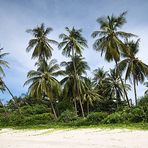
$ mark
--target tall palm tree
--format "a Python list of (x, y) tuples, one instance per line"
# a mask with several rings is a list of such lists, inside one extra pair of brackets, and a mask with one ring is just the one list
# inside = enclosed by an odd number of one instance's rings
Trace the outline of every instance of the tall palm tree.
[[(64, 33), (60, 34), (59, 38), (63, 39), (61, 40), (63, 41), (59, 43), (59, 49), (62, 49), (62, 54), (68, 57), (72, 57), (71, 58), (73, 65), (74, 71), (74, 75), (73, 75), (75, 80), (77, 79), (77, 75), (76, 66), (75, 60), (74, 60), (77, 55), (80, 56), (82, 56), (82, 51), (86, 46), (87, 48), (87, 43), (86, 39), (82, 36), (82, 31), (83, 30), (79, 29), (78, 30), (73, 27), (74, 28), (70, 29), (67, 26), (66, 28), (67, 34)], [(77, 114), (76, 100), (76, 96), (74, 96), (75, 100), (74, 98), (75, 110)], [(77, 81), (75, 81), (74, 87), (77, 87)]]
[(49, 44), (57, 44), (56, 40), (50, 39), (46, 36), (52, 31), (52, 28), (45, 28), (44, 24), (42, 22), (41, 26), (37, 26), (36, 28), (32, 29), (28, 29), (27, 32), (32, 34), (34, 38), (29, 41), (29, 44), (27, 48), (26, 49), (27, 53), (28, 51), (29, 53), (32, 48), (34, 50), (32, 54), (32, 58), (39, 58), (39, 60), (45, 59), (49, 59), (52, 55), (52, 53), (53, 47)]
[(38, 66), (37, 70), (32, 70), (29, 72), (28, 73), (27, 78), (28, 76), (28, 80), (25, 82), (24, 86), (25, 85), (31, 84), (28, 89), (29, 91), (29, 95), (41, 99), (47, 99), (50, 101), (53, 113), (54, 113), (55, 119), (57, 119), (57, 115), (54, 107), (53, 102), (55, 98), (60, 92), (60, 87), (59, 83), (55, 77), (56, 75), (57, 77), (60, 73), (59, 70), (59, 66), (60, 65), (56, 64), (56, 60), (51, 60), (48, 65), (47, 62), (44, 60), (40, 60), (37, 64), (36, 62), (37, 68)]
[[(84, 112), (82, 102), (82, 96), (85, 90), (85, 84), (83, 80), (85, 78), (82, 76), (86, 74), (86, 70), (90, 69), (89, 68), (86, 62), (82, 60), (85, 59), (80, 57), (81, 56), (76, 56), (74, 57), (73, 57), (72, 61), (66, 62), (62, 62), (61, 65), (65, 67), (65, 77), (61, 80), (61, 84), (64, 85), (64, 90), (65, 97), (69, 97), (74, 100), (75, 111), (77, 114), (77, 103), (75, 102), (79, 101), (81, 109), (82, 114), (84, 117)], [(75, 69), (74, 67), (73, 62), (74, 60), (75, 65)], [(75, 72), (76, 69), (76, 74)]]
[[(126, 17), (125, 19), (126, 12), (124, 12), (118, 16), (113, 16), (115, 15), (104, 17), (98, 18), (97, 21), (100, 25), (100, 30), (96, 31), (95, 30), (92, 34), (93, 39), (94, 38), (98, 37), (94, 43), (93, 46), (96, 51), (100, 51), (102, 56), (103, 53), (105, 53), (105, 58), (108, 62), (113, 61), (115, 61), (117, 67), (118, 60), (119, 62), (120, 60), (121, 51), (125, 53), (128, 53), (128, 49), (123, 42), (122, 39), (124, 39), (135, 36), (136, 35), (134, 35), (130, 33), (124, 32), (119, 30), (126, 22)], [(126, 98), (128, 105), (129, 103), (129, 102), (128, 98), (127, 93), (124, 87), (123, 88)], [(120, 80), (121, 80), (123, 87), (124, 85), (121, 77), (120, 75)]]
[(138, 85), (138, 82), (143, 83), (144, 81), (144, 79), (147, 75), (148, 77), (148, 65), (145, 64), (140, 60), (136, 57), (137, 52), (138, 54), (139, 48), (139, 40), (140, 42), (139, 38), (136, 42), (132, 41), (127, 41), (126, 43), (129, 49), (130, 49), (128, 54), (122, 53), (124, 54), (122, 54), (125, 59), (122, 60), (119, 64), (119, 66), (118, 66), (121, 71), (126, 71), (125, 78), (125, 80), (129, 79), (131, 83), (132, 80), (134, 86), (135, 102), (137, 106), (137, 96), (136, 85)]

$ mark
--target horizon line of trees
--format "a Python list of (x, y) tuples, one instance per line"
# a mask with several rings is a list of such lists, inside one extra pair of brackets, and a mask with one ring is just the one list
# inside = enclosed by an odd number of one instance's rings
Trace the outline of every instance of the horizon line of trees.
[[(114, 62), (116, 66), (106, 72), (101, 66), (93, 71), (93, 78), (87, 77), (87, 72), (90, 68), (85, 60), (83, 56), (83, 50), (88, 47), (86, 38), (82, 34), (82, 30), (74, 27), (70, 28), (66, 27), (65, 32), (59, 35), (60, 41), (59, 43), (53, 39), (49, 39), (48, 35), (52, 30), (52, 28), (47, 27), (43, 24), (32, 29), (28, 29), (26, 33), (30, 33), (34, 37), (29, 42), (26, 51), (28, 52), (32, 52), (32, 59), (37, 59), (36, 65), (36, 70), (29, 71), (27, 75), (27, 81), (23, 84), (29, 86), (27, 95), (31, 98), (48, 102), (49, 103), (56, 120), (58, 116), (57, 112), (60, 112), (60, 105), (63, 104), (65, 109), (72, 107), (75, 113), (85, 117), (85, 115), (96, 108), (101, 104), (108, 110), (112, 105), (118, 108), (122, 106), (127, 106), (131, 107), (133, 105), (128, 95), (128, 92), (133, 84), (135, 99), (135, 105), (138, 105), (137, 89), (137, 85), (141, 83), (148, 87), (148, 82), (145, 82), (145, 78), (148, 78), (148, 65), (142, 62), (137, 56), (139, 49), (139, 44), (140, 40), (134, 33), (125, 32), (121, 29), (126, 22), (126, 11), (117, 16), (112, 15), (98, 18), (97, 21), (99, 25), (99, 29), (93, 32), (91, 36), (95, 39), (93, 46), (94, 50), (100, 52), (107, 62)], [(64, 61), (59, 65), (56, 60), (52, 58), (52, 53), (53, 49), (52, 45), (57, 45), (62, 52), (63, 55), (69, 59), (68, 61)], [(12, 97), (14, 105), (20, 112), (18, 100), (13, 95), (2, 79), (1, 76), (0, 83), (0, 88), (2, 92), (7, 89)], [(0, 72), (4, 77), (3, 65), (8, 67), (8, 63), (2, 59), (8, 53), (2, 53), (2, 48), (0, 51)], [(61, 81), (58, 81), (57, 76), (61, 76), (62, 77)], [(128, 79), (131, 85), (127, 83), (126, 83)], [(148, 90), (144, 93), (147, 94)]]

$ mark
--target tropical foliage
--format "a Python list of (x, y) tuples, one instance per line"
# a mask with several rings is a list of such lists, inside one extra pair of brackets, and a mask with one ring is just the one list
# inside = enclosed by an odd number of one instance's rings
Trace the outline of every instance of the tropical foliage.
[[(7, 53), (2, 53), (3, 49), (0, 49), (0, 89), (2, 93), (7, 90), (10, 94), (12, 98), (5, 104), (0, 100), (0, 125), (4, 126), (13, 125), (32, 125), (56, 123), (58, 122), (77, 125), (85, 125), (102, 123), (106, 124), (115, 123), (125, 123), (148, 122), (148, 102), (147, 95), (148, 91), (146, 90), (145, 94), (140, 100), (138, 99), (137, 86), (139, 82), (148, 87), (147, 82), (144, 80), (148, 78), (148, 65), (146, 64), (138, 58), (137, 54), (139, 50), (139, 39), (135, 40), (136, 35), (120, 30), (126, 22), (126, 12), (124, 12), (118, 16), (112, 15), (98, 18), (97, 21), (99, 25), (99, 30), (93, 32), (92, 37), (96, 39), (93, 44), (93, 48), (97, 51), (101, 52), (107, 62), (115, 61), (115, 66), (107, 70), (103, 67), (96, 68), (90, 76), (90, 68), (86, 60), (83, 55), (83, 51), (88, 48), (87, 41), (83, 35), (82, 29), (79, 29), (66, 27), (65, 32), (59, 35), (59, 43), (53, 39), (49, 39), (48, 35), (53, 29), (42, 24), (32, 29), (26, 30), (34, 37), (29, 40), (26, 50), (28, 52), (32, 51), (32, 57), (36, 60), (34, 70), (30, 70), (27, 75), (27, 81), (23, 84), (28, 86), (28, 93), (19, 97), (15, 97), (5, 83), (3, 78), (5, 75), (3, 67), (8, 67), (8, 63), (3, 59)], [(52, 58), (52, 53), (54, 49), (59, 48), (63, 54), (67, 59), (59, 64), (58, 64), (57, 60)], [(134, 104), (133, 99), (129, 100), (129, 91), (133, 89), (134, 90), (135, 100)], [(16, 113), (19, 111), (20, 114)]]

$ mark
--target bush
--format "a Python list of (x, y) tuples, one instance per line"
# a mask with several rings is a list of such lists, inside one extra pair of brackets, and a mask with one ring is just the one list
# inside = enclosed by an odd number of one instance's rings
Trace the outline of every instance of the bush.
[(59, 121), (64, 122), (68, 122), (75, 121), (78, 117), (75, 112), (68, 110), (67, 110), (63, 112), (59, 118)]
[(94, 112), (90, 113), (87, 117), (87, 122), (91, 124), (96, 124), (100, 122), (107, 117), (108, 114), (105, 112)]
[(33, 106), (28, 105), (21, 107), (21, 111), (23, 115), (32, 115), (45, 113), (49, 112), (48, 107), (45, 105), (37, 104)]
[(49, 113), (42, 113), (44, 114), (40, 114), (29, 116), (30, 117), (25, 117), (24, 120), (23, 124), (26, 125), (32, 125), (43, 124), (47, 124), (54, 120), (54, 118), (53, 114)]
[(146, 114), (143, 108), (142, 107), (140, 108), (137, 107), (132, 109), (131, 110), (128, 115), (128, 118), (129, 122), (138, 123), (136, 122), (141, 122), (146, 120)]
[(138, 100), (138, 105), (141, 106), (148, 106), (148, 95), (146, 95), (142, 97)]
[(107, 116), (102, 122), (102, 123), (109, 124), (120, 123), (124, 122), (124, 118), (122, 116), (122, 112), (116, 112), (114, 113), (113, 113)]

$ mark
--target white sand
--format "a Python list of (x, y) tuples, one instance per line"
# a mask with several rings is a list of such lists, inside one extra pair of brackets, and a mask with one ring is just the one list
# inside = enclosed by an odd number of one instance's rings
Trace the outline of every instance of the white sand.
[(109, 129), (103, 130), (105, 129), (87, 129), (65, 130), (34, 130), (17, 130), (7, 129), (4, 129), (0, 130), (0, 148), (148, 148), (148, 131), (135, 131), (124, 129), (109, 130)]

